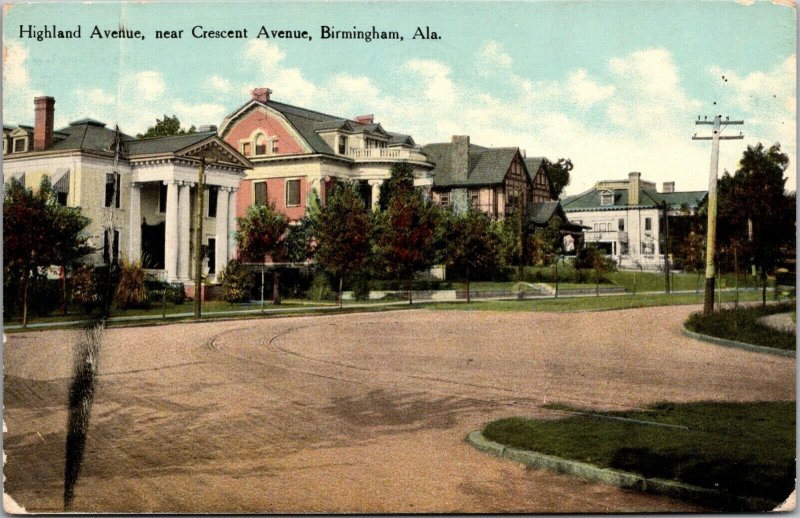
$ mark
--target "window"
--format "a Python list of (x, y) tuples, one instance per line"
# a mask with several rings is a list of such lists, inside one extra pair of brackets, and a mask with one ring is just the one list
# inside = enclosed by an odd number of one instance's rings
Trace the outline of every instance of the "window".
[(120, 177), (119, 173), (114, 172), (106, 174), (105, 197), (105, 207), (111, 207), (113, 202), (114, 208), (119, 208), (121, 195), (120, 186)]
[(347, 137), (345, 136), (340, 136), (339, 139), (339, 144), (338, 148), (339, 154), (343, 154), (342, 155), (346, 154), (347, 144)]
[(159, 209), (158, 209), (160, 213), (166, 213), (167, 198), (167, 194), (168, 186), (162, 183), (159, 186)]
[(60, 192), (56, 191), (57, 201), (60, 205), (65, 206), (67, 205), (67, 193), (65, 192)]
[(625, 229), (625, 222), (624, 218), (619, 218), (618, 223), (618, 230), (620, 231), (624, 231)]
[(600, 231), (603, 232), (607, 231), (607, 227), (606, 223), (600, 223), (599, 228)]
[(3, 138), (3, 154), (7, 154), (8, 152), (8, 145), (9, 139), (5, 138)]
[(215, 218), (217, 214), (217, 204), (218, 186), (210, 186), (208, 189), (208, 217)]
[(443, 207), (448, 207), (450, 204), (450, 197), (449, 192), (442, 192), (440, 196), (440, 205)]
[(294, 179), (292, 180), (287, 180), (286, 185), (286, 206), (295, 206), (300, 205), (300, 179)]
[(480, 197), (479, 195), (480, 191), (476, 189), (470, 189), (469, 194), (469, 206), (472, 208), (477, 208), (479, 205), (479, 201)]
[(652, 229), (652, 222), (651, 218), (647, 217), (649, 218), (645, 218), (645, 231), (651, 231)]
[(268, 197), (267, 194), (267, 186), (266, 182), (256, 182), (254, 185), (254, 201), (255, 205), (263, 205), (267, 204)]
[(14, 139), (14, 152), (24, 152), (26, 149), (26, 140), (23, 136), (22, 138), (18, 138)]
[(105, 264), (110, 264), (112, 261), (117, 263), (119, 256), (119, 230), (113, 230), (113, 241), (111, 238), (111, 230), (107, 229), (104, 234), (103, 260)]
[(608, 205), (613, 205), (614, 203), (614, 194), (609, 192), (605, 192), (601, 194), (601, 205), (605, 206)]
[(211, 274), (216, 273), (215, 266), (216, 244), (216, 238), (209, 238), (207, 247), (208, 253), (208, 273)]
[(255, 155), (265, 155), (267, 146), (266, 143), (266, 138), (263, 134), (259, 134), (256, 138), (255, 143)]
[(277, 154), (279, 149), (278, 146), (278, 139), (276, 138), (272, 140), (272, 154)]
[(246, 142), (242, 144), (242, 154), (246, 156), (250, 156), (251, 154), (251, 144), (248, 142)]

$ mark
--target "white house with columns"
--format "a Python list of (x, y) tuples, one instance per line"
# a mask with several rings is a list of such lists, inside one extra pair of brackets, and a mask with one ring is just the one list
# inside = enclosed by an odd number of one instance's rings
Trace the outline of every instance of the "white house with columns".
[[(48, 176), (62, 204), (79, 207), (91, 221), (86, 231), (96, 252), (86, 259), (97, 263), (122, 258), (141, 262), (146, 269), (170, 282), (180, 281), (188, 284), (193, 278), (192, 260), (195, 228), (194, 207), (199, 165), (205, 162), (202, 243), (208, 248), (205, 254), (208, 280), (213, 281), (234, 253), (236, 192), (250, 162), (218, 137), (214, 127), (202, 127), (198, 133), (161, 138), (135, 139), (92, 119), (75, 120), (65, 128), (53, 130), (54, 98), (38, 96), (35, 100), (36, 117), (35, 126), (4, 126), (4, 183), (13, 178), (32, 188), (38, 188), (43, 176)], [(24, 143), (14, 143), (24, 131)]]

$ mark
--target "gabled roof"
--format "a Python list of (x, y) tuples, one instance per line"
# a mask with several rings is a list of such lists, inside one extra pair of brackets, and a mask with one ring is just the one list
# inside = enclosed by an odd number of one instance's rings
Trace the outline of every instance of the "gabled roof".
[[(538, 171), (545, 159), (545, 157), (528, 157), (524, 159), (531, 180), (533, 180)], [(549, 182), (549, 176), (548, 178), (548, 184)]]
[(554, 215), (559, 216), (564, 222), (568, 221), (560, 202), (557, 200), (551, 200), (553, 201), (530, 203), (528, 206), (528, 218), (538, 225), (546, 225)]
[(468, 158), (468, 170), (466, 179), (460, 178), (452, 169), (452, 143), (435, 143), (424, 146), (422, 150), (436, 165), (432, 172), (435, 187), (448, 187), (494, 185), (502, 183), (514, 158), (518, 152), (518, 148), (488, 148), (472, 144), (469, 145)]
[(401, 134), (387, 131), (387, 133), (390, 137), (389, 146), (400, 146), (404, 145), (409, 146), (415, 146), (415, 142), (410, 135)]
[(210, 131), (208, 132), (203, 132), (165, 137), (139, 139), (127, 142), (127, 151), (130, 156), (159, 154), (164, 153), (174, 153), (208, 138), (215, 135), (217, 131)]

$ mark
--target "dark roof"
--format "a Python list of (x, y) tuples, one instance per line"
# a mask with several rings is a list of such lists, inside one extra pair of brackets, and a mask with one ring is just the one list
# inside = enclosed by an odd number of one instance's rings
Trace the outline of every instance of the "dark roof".
[(542, 163), (545, 159), (545, 157), (529, 157), (524, 159), (529, 173), (532, 179), (538, 171)]
[[(62, 139), (54, 143), (50, 149), (55, 150), (80, 150), (97, 151), (109, 153), (112, 152), (112, 146), (116, 139), (116, 130), (105, 128), (105, 124), (89, 119), (82, 119), (84, 120), (72, 122), (69, 126), (53, 132), (63, 137)], [(133, 140), (133, 137), (120, 133), (122, 140), (127, 141)]]
[(432, 172), (435, 187), (447, 187), (493, 185), (502, 183), (515, 156), (518, 152), (518, 148), (488, 148), (471, 144), (469, 145), (468, 171), (466, 179), (459, 178), (452, 169), (451, 159), (453, 143), (435, 143), (424, 146), (422, 150), (436, 165)]
[(528, 206), (528, 218), (538, 225), (544, 225), (552, 218), (554, 214), (566, 219), (563, 215), (563, 210), (558, 200), (551, 201), (530, 203)]
[(390, 136), (389, 146), (393, 146), (406, 145), (414, 146), (415, 144), (413, 138), (409, 135), (396, 133), (387, 131), (386, 133)]
[[(564, 197), (561, 202), (566, 212), (582, 210), (616, 210), (629, 205), (627, 189), (604, 189), (600, 190), (593, 188), (578, 195)], [(648, 189), (640, 189), (638, 207), (645, 208), (654, 208), (660, 206), (665, 202), (674, 210), (679, 210), (684, 206), (695, 210), (706, 195), (706, 191), (696, 191), (661, 193)], [(614, 194), (614, 205), (601, 205), (601, 194), (609, 192)]]
[(189, 134), (155, 138), (139, 139), (127, 143), (127, 149), (129, 156), (140, 155), (147, 155), (176, 152), (189, 146), (206, 139), (216, 134), (216, 131), (208, 131)]

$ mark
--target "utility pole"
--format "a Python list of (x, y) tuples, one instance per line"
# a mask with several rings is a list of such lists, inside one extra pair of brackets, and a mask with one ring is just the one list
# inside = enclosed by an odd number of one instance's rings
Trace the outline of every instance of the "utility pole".
[(709, 315), (714, 312), (715, 272), (715, 252), (717, 208), (717, 179), (719, 156), (719, 140), (744, 139), (741, 133), (737, 136), (721, 136), (721, 130), (730, 125), (742, 125), (745, 121), (730, 121), (728, 116), (723, 122), (721, 115), (717, 115), (711, 122), (706, 117), (701, 121), (699, 115), (695, 125), (713, 125), (712, 136), (708, 137), (699, 137), (695, 134), (691, 140), (712, 140), (712, 150), (709, 177), (708, 202), (708, 217), (706, 247), (706, 261), (704, 307), (704, 314)]
[(202, 254), (203, 220), (204, 180), (205, 172), (205, 158), (201, 158), (198, 168), (198, 178), (197, 189), (195, 194), (196, 220), (195, 226), (194, 267), (195, 284), (194, 297), (194, 317), (197, 319), (201, 318), (202, 298)]
[(664, 244), (663, 248), (664, 258), (665, 287), (665, 293), (670, 294), (670, 279), (669, 248), (668, 242), (669, 236), (668, 215), (669, 205), (666, 201), (663, 201), (664, 219), (664, 226), (665, 230), (664, 237)]

